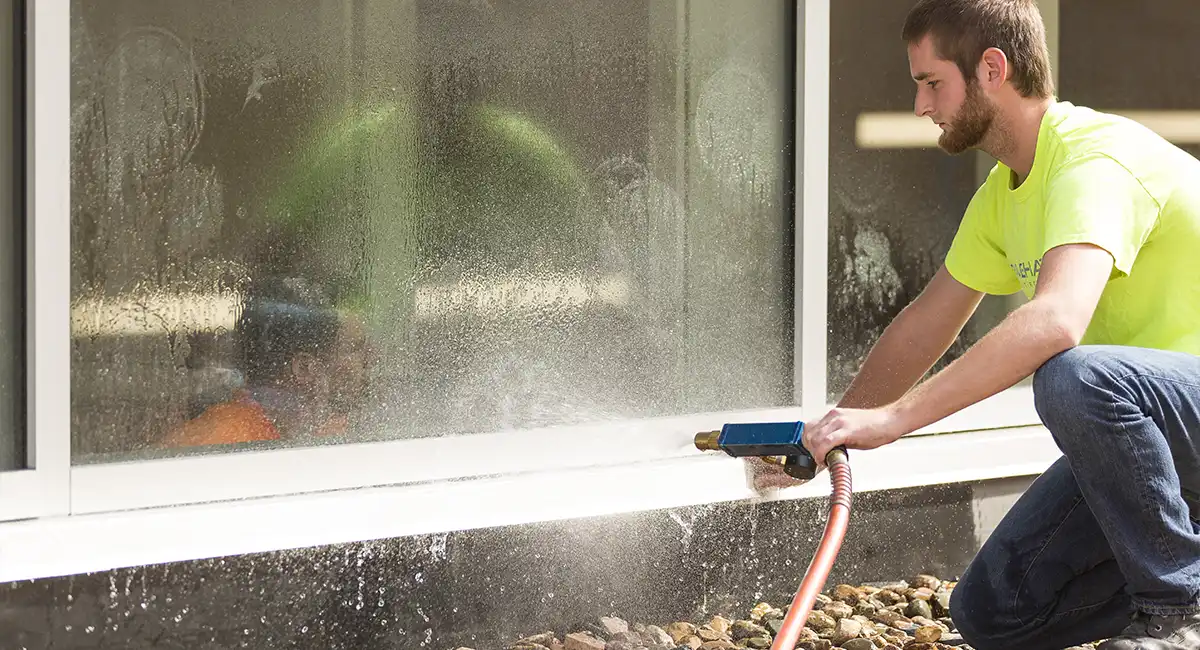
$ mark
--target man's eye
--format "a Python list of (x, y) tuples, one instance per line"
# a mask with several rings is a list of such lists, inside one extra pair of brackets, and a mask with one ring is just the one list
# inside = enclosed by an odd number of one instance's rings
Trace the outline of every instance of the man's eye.
[(936, 81), (929, 81), (928, 84), (931, 88), (935, 88), (935, 90), (940, 82), (935, 80)]

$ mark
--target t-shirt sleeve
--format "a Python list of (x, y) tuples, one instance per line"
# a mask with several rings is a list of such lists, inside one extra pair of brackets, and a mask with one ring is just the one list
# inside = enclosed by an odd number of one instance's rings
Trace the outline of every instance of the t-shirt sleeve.
[(1158, 222), (1161, 207), (1131, 172), (1115, 160), (1102, 154), (1096, 154), (1068, 163), (1051, 178), (1047, 190), (1045, 229), (1042, 253), (1061, 245), (1083, 243), (1091, 244), (1104, 249), (1113, 257), (1115, 270), (1119, 276), (1128, 275), (1140, 251)]
[(1008, 295), (1020, 290), (1020, 284), (1008, 261), (1006, 254), (999, 243), (1000, 237), (995, 201), (990, 195), (989, 183), (985, 182), (976, 192), (968, 206), (946, 256), (945, 265), (951, 276), (964, 285), (979, 292), (996, 295)]

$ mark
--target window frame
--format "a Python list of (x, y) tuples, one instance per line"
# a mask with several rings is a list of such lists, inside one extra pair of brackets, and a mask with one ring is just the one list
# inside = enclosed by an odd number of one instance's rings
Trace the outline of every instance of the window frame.
[(63, 246), (64, 233), (69, 233), (69, 187), (65, 187), (70, 171), (69, 134), (70, 61), (68, 4), (63, 0), (17, 3), (25, 9), (26, 55), (24, 62), (24, 173), (18, 172), (25, 190), (26, 248), (26, 442), (28, 468), (0, 473), (0, 520), (68, 514), (70, 493), (69, 368), (69, 245)]
[[(40, 0), (29, 4), (29, 224), (29, 445), (33, 469), (0, 474), (0, 519), (37, 519), (0, 524), (0, 580), (12, 580), (159, 562), (503, 524), (752, 498), (740, 460), (695, 451), (691, 435), (737, 420), (799, 420), (827, 410), (830, 0), (796, 0), (795, 228), (794, 405), (775, 409), (713, 413), (445, 437), (71, 466), (70, 451), (70, 0)], [(1028, 387), (1015, 387), (863, 458), (855, 476), (858, 489), (880, 489), (1038, 473), (1055, 458), (1037, 421)], [(826, 494), (829, 488), (820, 479), (772, 498), (797, 498)], [(899, 479), (879, 470), (899, 462), (919, 469)], [(983, 445), (992, 451), (964, 460), (967, 443)], [(953, 471), (919, 460), (931, 454), (946, 458)]]

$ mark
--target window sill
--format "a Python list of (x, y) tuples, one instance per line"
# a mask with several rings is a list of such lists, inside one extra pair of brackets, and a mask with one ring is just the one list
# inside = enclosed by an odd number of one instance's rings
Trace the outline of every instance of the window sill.
[[(607, 466), (534, 471), (525, 473), (169, 507), (55, 517), (0, 524), (0, 581), (23, 580), (153, 564), (403, 536), (750, 499), (774, 500), (819, 497), (830, 493), (825, 475), (807, 484), (760, 497), (748, 488), (742, 462), (719, 454), (693, 454), (683, 457)], [(872, 452), (852, 452), (855, 490), (860, 492), (1038, 474), (1060, 455), (1048, 433), (1041, 427), (1032, 426), (932, 435), (914, 435)]]

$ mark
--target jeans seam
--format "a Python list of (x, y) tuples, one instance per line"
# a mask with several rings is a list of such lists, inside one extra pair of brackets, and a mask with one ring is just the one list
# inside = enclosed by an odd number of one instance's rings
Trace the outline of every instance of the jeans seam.
[[(1126, 434), (1127, 425), (1120, 421), (1117, 413), (1118, 399), (1114, 391), (1108, 391), (1112, 397), (1110, 401), (1111, 421), (1115, 423), (1119, 434), (1117, 438), (1125, 449), (1131, 459), (1136, 459), (1138, 448), (1130, 443)], [(1134, 472), (1140, 500), (1144, 504), (1152, 504), (1156, 502), (1146, 490), (1147, 481), (1141, 470), (1141, 462), (1131, 462)], [(1161, 533), (1154, 536), (1155, 542), (1163, 554), (1170, 558), (1173, 565), (1181, 566)], [(1115, 381), (1121, 382), (1131, 378), (1141, 378), (1150, 376), (1143, 373), (1128, 373)], [(1140, 412), (1141, 417), (1153, 420), (1140, 405), (1135, 404)]]
[(1147, 372), (1130, 372), (1126, 374), (1113, 377), (1113, 382), (1121, 382), (1131, 378), (1145, 378), (1154, 379), (1197, 388), (1200, 388), (1200, 382), (1192, 382), (1176, 378), (1163, 376)]
[(1022, 625), (1028, 624), (1019, 614), (1019, 610), (1017, 604), (1020, 599), (1023, 586), (1034, 566), (1047, 547), (1064, 525), (1070, 516), (1084, 499), (1081, 495), (1075, 499), (1071, 507), (1056, 527), (1046, 538), (1037, 552), (1031, 560), (1014, 592), (1014, 597), (1011, 606), (1014, 618)]

